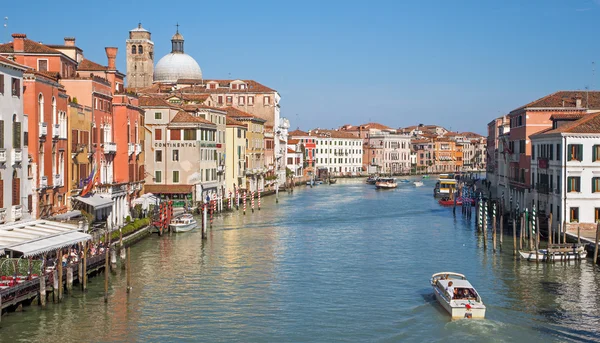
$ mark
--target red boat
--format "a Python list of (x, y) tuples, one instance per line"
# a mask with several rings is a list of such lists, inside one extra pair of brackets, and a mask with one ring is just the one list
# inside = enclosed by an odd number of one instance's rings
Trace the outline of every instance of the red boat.
[[(455, 204), (454, 200), (444, 197), (446, 198), (439, 199), (438, 203), (443, 206), (452, 206)], [(459, 206), (463, 205), (462, 204), (462, 200), (461, 199), (457, 199), (456, 201), (456, 205)]]

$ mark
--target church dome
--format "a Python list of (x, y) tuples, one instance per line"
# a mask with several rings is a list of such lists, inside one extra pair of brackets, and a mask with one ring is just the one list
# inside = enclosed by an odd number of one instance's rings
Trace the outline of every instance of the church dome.
[(154, 82), (174, 83), (181, 79), (185, 79), (202, 80), (202, 73), (199, 65), (192, 57), (184, 53), (184, 39), (178, 30), (171, 40), (172, 44), (172, 51), (168, 54), (159, 60), (154, 70)]
[(154, 81), (157, 82), (173, 83), (180, 79), (202, 79), (202, 73), (199, 64), (190, 56), (184, 53), (169, 53), (158, 61), (154, 70)]

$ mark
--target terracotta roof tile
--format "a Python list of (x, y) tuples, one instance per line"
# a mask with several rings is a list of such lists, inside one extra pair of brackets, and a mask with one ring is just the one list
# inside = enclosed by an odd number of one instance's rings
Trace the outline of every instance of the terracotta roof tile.
[[(577, 98), (581, 98), (581, 104), (582, 108), (596, 109), (600, 109), (600, 91), (558, 91), (543, 97), (518, 108), (510, 112), (512, 113), (525, 108), (554, 108), (577, 109), (576, 104)], [(588, 98), (589, 100), (589, 107), (588, 104)]]
[(310, 131), (310, 136), (321, 137), (341, 138), (344, 139), (353, 139), (362, 140), (362, 139), (350, 133), (342, 131), (334, 130), (319, 129), (315, 129)]
[(597, 113), (589, 114), (580, 119), (564, 124), (555, 129), (548, 130), (531, 136), (537, 136), (543, 134), (566, 133), (579, 133), (596, 134), (600, 134), (600, 112)]
[(377, 123), (368, 123), (366, 124), (360, 125), (363, 129), (366, 128), (370, 128), (382, 130), (390, 130), (393, 128)]
[(299, 142), (299, 140), (297, 139), (289, 139), (288, 137), (288, 141), (287, 144), (294, 145), (294, 144), (298, 144)]
[(585, 115), (585, 113), (558, 113), (560, 114), (555, 114), (551, 115), (550, 120), (575, 120), (583, 118)]
[(290, 153), (295, 153), (297, 152), (293, 149), (289, 148), (287, 148), (287, 152)]
[(221, 109), (219, 110), (223, 110), (227, 111), (227, 115), (239, 120), (240, 118), (253, 119), (258, 120), (264, 122), (266, 122), (266, 120), (240, 110), (232, 107), (226, 107), (228, 108)]
[(28, 67), (20, 64), (2, 56), (0, 56), (0, 63), (6, 64), (17, 68), (24, 69), (22, 70), (28, 69)]
[[(43, 44), (33, 41), (29, 39), (25, 38), (24, 41), (24, 50), (23, 52), (27, 53), (50, 54), (54, 54), (59, 55), (63, 53), (55, 49), (49, 47)], [(0, 53), (14, 53), (13, 41), (5, 44), (0, 44)]]
[(171, 123), (197, 123), (210, 124), (215, 125), (215, 124), (203, 118), (198, 117), (192, 115), (187, 112), (183, 111), (179, 111), (171, 121)]
[(247, 124), (244, 123), (233, 119), (229, 117), (226, 117), (226, 125), (231, 126), (242, 126), (247, 127)]
[(104, 66), (86, 59), (83, 59), (79, 64), (77, 68), (77, 70), (84, 71), (104, 71), (108, 70), (108, 67)]
[(288, 132), (288, 136), (291, 137), (305, 137), (310, 135), (306, 132), (302, 131), (298, 129), (290, 132)]
[(142, 107), (164, 107), (177, 108), (177, 107), (163, 99), (158, 97), (150, 96), (141, 96), (139, 99), (139, 106)]

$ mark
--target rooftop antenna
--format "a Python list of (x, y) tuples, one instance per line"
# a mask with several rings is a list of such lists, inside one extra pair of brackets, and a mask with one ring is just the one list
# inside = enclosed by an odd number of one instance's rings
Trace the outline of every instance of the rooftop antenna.
[(8, 30), (8, 17), (6, 17), (8, 16), (4, 17), (4, 23), (3, 25), (5, 29), (7, 36), (7, 43), (11, 42), (10, 41), (10, 36)]

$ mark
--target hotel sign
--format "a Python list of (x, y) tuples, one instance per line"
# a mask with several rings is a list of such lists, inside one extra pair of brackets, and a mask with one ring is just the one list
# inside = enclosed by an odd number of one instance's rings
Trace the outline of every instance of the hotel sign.
[(540, 158), (542, 159), (538, 159), (538, 168), (543, 169), (548, 169), (548, 159), (544, 158)]
[(174, 148), (196, 148), (197, 146), (197, 142), (195, 141), (191, 141), (189, 142), (165, 142), (167, 143), (161, 142), (155, 142), (155, 148), (161, 148), (165, 147)]

